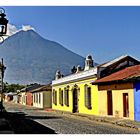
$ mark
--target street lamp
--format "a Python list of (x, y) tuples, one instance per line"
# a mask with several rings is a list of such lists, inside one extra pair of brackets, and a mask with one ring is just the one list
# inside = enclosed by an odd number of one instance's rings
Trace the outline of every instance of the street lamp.
[(6, 68), (3, 63), (3, 58), (1, 59), (0, 68), (0, 80), (1, 84), (0, 88), (1, 96), (1, 102), (0, 102), (2, 106), (3, 104), (3, 83), (4, 73)]
[[(5, 11), (4, 9), (0, 7), (0, 43), (3, 43), (4, 41), (3, 35), (4, 36), (6, 36), (7, 31), (7, 27), (8, 21), (5, 17), (6, 16)], [(6, 68), (3, 63), (3, 59), (2, 57), (0, 64), (0, 93), (1, 97), (0, 100), (1, 98), (0, 103), (0, 109), (2, 112), (3, 108), (3, 84), (4, 72)]]
[(4, 41), (3, 35), (4, 36), (6, 36), (7, 31), (7, 27), (8, 21), (5, 17), (6, 16), (5, 11), (3, 8), (0, 8), (0, 39), (2, 44)]

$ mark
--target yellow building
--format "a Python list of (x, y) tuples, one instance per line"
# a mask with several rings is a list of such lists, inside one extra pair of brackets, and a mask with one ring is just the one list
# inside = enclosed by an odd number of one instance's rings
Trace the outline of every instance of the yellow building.
[[(52, 108), (56, 110), (66, 111), (75, 113), (76, 112), (87, 114), (98, 114), (98, 97), (97, 86), (92, 86), (92, 82), (97, 79), (97, 67), (93, 67), (93, 61), (91, 56), (87, 56), (86, 60), (85, 61), (85, 67), (82, 71), (80, 66), (77, 66), (76, 72), (73, 74), (63, 77), (59, 70), (56, 73), (55, 79), (52, 83), (53, 101)], [(94, 94), (91, 93), (93, 92)]]
[(70, 112), (74, 113), (78, 113), (94, 115), (100, 115), (101, 113), (101, 109), (99, 108), (106, 108), (106, 106), (102, 106), (102, 100), (100, 95), (98, 91), (98, 85), (92, 85), (93, 82), (98, 79), (104, 77), (121, 69), (127, 67), (131, 65), (135, 65), (139, 63), (140, 62), (136, 60), (129, 56), (122, 56), (106, 63), (100, 65), (94, 66), (93, 63), (92, 56), (88, 55), (85, 60), (85, 66), (83, 70), (79, 65), (74, 73), (64, 77), (61, 73), (60, 71), (57, 71), (55, 76), (55, 80), (52, 81), (52, 92), (53, 96), (52, 101), (52, 109), (57, 110)]

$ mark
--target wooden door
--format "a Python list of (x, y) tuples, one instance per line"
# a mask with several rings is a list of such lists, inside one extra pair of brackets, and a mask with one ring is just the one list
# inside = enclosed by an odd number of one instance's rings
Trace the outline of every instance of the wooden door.
[(123, 117), (129, 117), (129, 104), (128, 97), (128, 93), (123, 93)]
[(107, 109), (108, 115), (113, 115), (113, 111), (112, 98), (112, 91), (107, 91)]
[(73, 92), (73, 113), (78, 112), (78, 94), (77, 89), (74, 89)]

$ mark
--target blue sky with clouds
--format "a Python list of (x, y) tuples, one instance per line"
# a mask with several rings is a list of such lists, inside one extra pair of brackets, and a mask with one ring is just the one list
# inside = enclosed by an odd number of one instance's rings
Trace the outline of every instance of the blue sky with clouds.
[(19, 28), (23, 25), (29, 25), (33, 27), (40, 35), (47, 39), (52, 40), (58, 42), (67, 48), (85, 57), (88, 54), (92, 54), (95, 61), (99, 63), (102, 63), (109, 60), (124, 54), (132, 55), (133, 56), (140, 60), (140, 7), (99, 7), (95, 6), (87, 7), (56, 7), (55, 6), (51, 7), (34, 7), (36, 6), (30, 7), (11, 7), (13, 6), (7, 7), (5, 6), (6, 13), (9, 20), (9, 23), (15, 25)]

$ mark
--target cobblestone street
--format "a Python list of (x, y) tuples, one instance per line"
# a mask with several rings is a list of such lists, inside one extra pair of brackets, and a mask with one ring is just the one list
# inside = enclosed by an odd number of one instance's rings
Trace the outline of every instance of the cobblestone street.
[(83, 118), (78, 116), (65, 115), (51, 111), (46, 111), (32, 107), (11, 103), (4, 103), (5, 108), (7, 112), (7, 116), (6, 118), (9, 122), (15, 134), (136, 134), (140, 133), (140, 131), (131, 128), (127, 128), (101, 122), (91, 121), (89, 120), (84, 117)]

